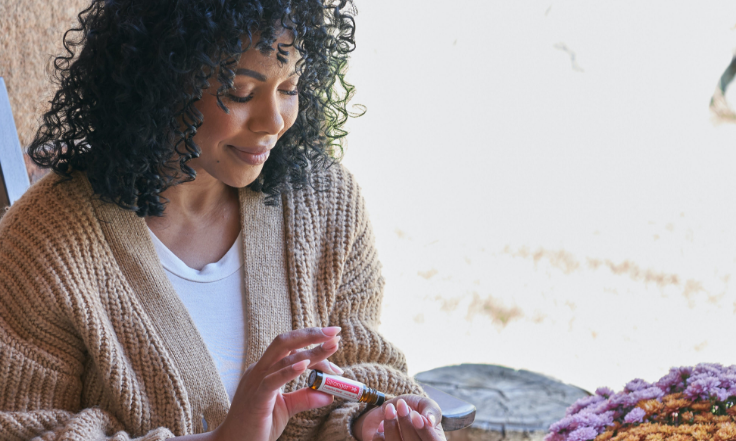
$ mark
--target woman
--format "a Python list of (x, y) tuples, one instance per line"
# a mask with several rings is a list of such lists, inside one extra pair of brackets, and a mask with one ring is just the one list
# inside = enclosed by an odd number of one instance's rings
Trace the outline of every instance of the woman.
[[(54, 61), (59, 88), (28, 152), (36, 163), (56, 171), (34, 186), (1, 220), (0, 231), (0, 421), (4, 438), (87, 439), (162, 439), (174, 436), (210, 440), (337, 439), (443, 440), (439, 409), (406, 374), (405, 357), (375, 331), (383, 284), (360, 191), (350, 174), (334, 162), (352, 89), (342, 78), (355, 33), (349, 0), (327, 5), (315, 0), (126, 0), (97, 0), (78, 16), (80, 26), (64, 36), (68, 55)], [(399, 398), (373, 411), (305, 388), (309, 367), (352, 377)]]

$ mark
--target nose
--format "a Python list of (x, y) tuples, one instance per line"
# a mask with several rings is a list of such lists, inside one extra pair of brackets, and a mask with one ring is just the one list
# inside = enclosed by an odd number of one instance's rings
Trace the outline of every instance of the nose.
[(285, 124), (277, 97), (273, 96), (263, 96), (252, 101), (253, 106), (251, 107), (252, 111), (247, 123), (248, 127), (252, 132), (271, 135), (278, 135), (283, 129)]

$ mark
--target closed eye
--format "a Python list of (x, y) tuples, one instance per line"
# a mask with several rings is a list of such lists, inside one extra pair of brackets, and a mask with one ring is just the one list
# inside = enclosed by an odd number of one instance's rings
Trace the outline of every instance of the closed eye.
[[(244, 103), (249, 102), (253, 97), (252, 93), (247, 96), (240, 96), (232, 94), (227, 94), (228, 99), (234, 102), (240, 103)], [(298, 88), (293, 90), (279, 90), (279, 92), (285, 95), (292, 96), (297, 96), (299, 93)]]
[(226, 95), (231, 101), (239, 103), (245, 103), (249, 101), (253, 98), (253, 94), (244, 97), (230, 94)]

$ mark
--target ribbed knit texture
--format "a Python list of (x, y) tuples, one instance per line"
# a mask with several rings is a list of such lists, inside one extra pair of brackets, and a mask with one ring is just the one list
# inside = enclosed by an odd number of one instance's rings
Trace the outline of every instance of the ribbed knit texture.
[[(23, 440), (38, 436), (46, 440), (131, 439), (155, 440), (204, 431), (204, 419), (210, 431), (222, 422), (229, 408), (227, 395), (206, 346), (162, 269), (143, 220), (129, 212), (96, 199), (86, 178), (78, 172), (70, 182), (51, 175), (32, 187), (0, 220), (0, 439)], [(421, 393), (421, 389), (406, 375), (405, 356), (377, 333), (383, 282), (360, 190), (351, 175), (338, 165), (315, 177), (314, 186), (284, 194), (280, 207), (264, 206), (262, 195), (243, 188), (240, 193), (245, 265), (248, 364), (255, 362), (278, 333), (310, 326), (342, 326), (341, 348), (330, 359), (345, 369), (345, 374), (390, 394)], [(336, 400), (333, 405), (294, 416), (280, 439), (333, 441), (351, 439), (350, 424), (364, 406)], [(285, 387), (287, 392), (307, 385), (305, 374)]]

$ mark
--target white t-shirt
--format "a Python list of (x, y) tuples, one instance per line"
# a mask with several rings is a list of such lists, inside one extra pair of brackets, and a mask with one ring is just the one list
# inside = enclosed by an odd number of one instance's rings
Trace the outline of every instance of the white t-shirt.
[(189, 267), (163, 244), (149, 229), (156, 251), (163, 267), (176, 292), (187, 309), (204, 341), (215, 363), (231, 402), (245, 368), (246, 356), (245, 295), (242, 232), (233, 245), (220, 261), (206, 265), (202, 270), (196, 270)]

